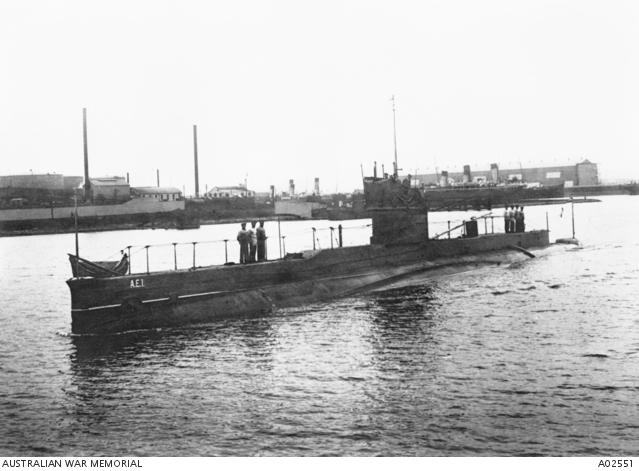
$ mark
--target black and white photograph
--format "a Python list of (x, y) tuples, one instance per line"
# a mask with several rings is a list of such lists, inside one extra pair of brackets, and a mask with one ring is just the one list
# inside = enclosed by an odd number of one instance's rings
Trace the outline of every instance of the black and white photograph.
[(587, 469), (634, 467), (639, 444), (639, 2), (591, 0), (207, 0), (0, 0), (0, 467), (5, 468), (154, 468), (165, 459), (190, 470), (224, 457), (249, 457), (251, 466), (267, 465), (263, 457), (421, 458), (412, 464), (454, 463), (456, 459), (493, 459), (516, 458), (540, 467), (543, 458), (586, 459)]

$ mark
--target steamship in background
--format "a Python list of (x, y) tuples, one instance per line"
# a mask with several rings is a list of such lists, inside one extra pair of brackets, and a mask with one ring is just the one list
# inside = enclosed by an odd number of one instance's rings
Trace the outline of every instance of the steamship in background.
[(446, 171), (436, 174), (415, 175), (413, 185), (421, 189), (429, 202), (431, 210), (486, 209), (515, 204), (527, 204), (531, 202), (564, 197), (565, 189), (581, 182), (597, 183), (597, 166), (586, 160), (572, 166), (501, 170), (496, 163), (491, 164), (489, 171), (482, 171), (471, 173), (470, 165), (464, 165), (462, 173), (450, 173)]

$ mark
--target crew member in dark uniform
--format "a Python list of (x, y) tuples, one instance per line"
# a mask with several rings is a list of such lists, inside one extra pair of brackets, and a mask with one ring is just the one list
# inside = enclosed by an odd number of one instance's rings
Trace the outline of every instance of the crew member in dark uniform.
[(510, 231), (510, 223), (508, 206), (505, 206), (504, 215), (504, 231), (505, 233), (509, 233)]
[(520, 206), (518, 213), (519, 214), (518, 227), (518, 232), (525, 232), (525, 222), (524, 207)]

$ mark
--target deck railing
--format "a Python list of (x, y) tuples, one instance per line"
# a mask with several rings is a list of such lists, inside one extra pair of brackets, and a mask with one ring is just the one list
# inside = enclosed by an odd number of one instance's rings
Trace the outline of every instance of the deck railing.
[[(226, 265), (239, 263), (239, 245), (237, 249), (237, 260), (233, 255), (234, 250), (229, 249), (229, 242), (236, 242), (231, 239), (219, 239), (213, 240), (182, 242), (171, 242), (159, 244), (133, 245), (126, 246), (120, 253), (126, 253), (129, 260), (129, 274), (132, 274), (132, 267), (135, 259), (135, 266), (139, 270), (135, 273), (148, 273), (152, 272), (151, 253), (154, 249), (169, 248), (171, 260), (170, 266), (166, 261), (162, 263), (162, 269), (197, 269), (199, 261), (203, 258), (200, 254), (205, 245), (220, 245), (220, 252), (205, 252), (211, 259), (211, 254), (218, 255), (221, 251), (221, 245), (224, 245), (224, 256), (222, 264)], [(321, 240), (329, 239), (330, 249), (335, 249), (344, 246), (345, 234), (349, 231), (362, 230), (371, 227), (371, 224), (348, 226), (340, 224), (336, 226), (322, 227), (318, 228), (314, 227), (310, 228), (310, 232), (312, 236), (312, 242), (310, 246), (290, 247), (293, 251), (308, 250), (312, 246), (312, 250), (325, 249), (329, 247), (322, 247)], [(309, 231), (309, 229), (304, 229), (283, 234), (280, 230), (275, 236), (280, 252), (280, 257), (270, 257), (266, 261), (280, 260), (286, 258), (288, 253), (286, 246), (287, 240), (299, 243)], [(189, 266), (180, 265), (179, 261), (184, 260), (185, 254), (183, 249), (189, 247)], [(221, 263), (204, 263), (204, 267)], [(143, 255), (143, 261), (139, 261), (139, 255)], [(152, 260), (158, 260), (155, 255)]]
[[(162, 244), (130, 245), (120, 252), (129, 255), (129, 275), (135, 258), (137, 273), (150, 273), (152, 268), (150, 252), (154, 249), (169, 248), (170, 253), (162, 257), (165, 261), (161, 263), (163, 270), (196, 269), (199, 261), (204, 266), (239, 263), (239, 246), (233, 238), (185, 242), (171, 242)], [(275, 240), (280, 253), (278, 257), (268, 257), (269, 261), (287, 258), (287, 243), (292, 251), (336, 249), (348, 245), (357, 245), (368, 242), (363, 231), (370, 231), (372, 223), (355, 225), (341, 225), (288, 230), (286, 234), (280, 230), (268, 240)], [(503, 216), (489, 213), (464, 219), (454, 219), (442, 221), (428, 221), (432, 231), (439, 229), (431, 239), (466, 237), (465, 229), (467, 221), (477, 221), (479, 235), (485, 235), (505, 232), (501, 223)], [(187, 256), (189, 261), (188, 265), (180, 264)], [(205, 250), (206, 246), (218, 247), (212, 251)], [(309, 234), (311, 238), (311, 243), (305, 242)], [(138, 257), (141, 254), (145, 257), (141, 262)], [(548, 229), (548, 221), (546, 215), (546, 229)], [(270, 243), (269, 248), (274, 248), (274, 244)], [(229, 247), (229, 241), (235, 248)], [(170, 255), (170, 264), (167, 259)], [(223, 243), (223, 253), (221, 248)]]

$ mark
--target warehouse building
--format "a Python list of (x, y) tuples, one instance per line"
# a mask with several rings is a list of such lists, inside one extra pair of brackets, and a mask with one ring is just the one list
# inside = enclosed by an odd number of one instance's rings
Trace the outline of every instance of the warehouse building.
[(521, 182), (549, 186), (563, 184), (567, 187), (578, 186), (590, 186), (599, 184), (597, 164), (585, 160), (575, 165), (546, 167), (507, 169), (501, 169), (494, 162), (489, 170), (471, 171), (470, 166), (466, 165), (462, 172), (450, 172), (445, 170), (438, 174), (425, 174), (412, 176), (417, 186), (442, 186), (467, 183), (478, 183), (493, 184)]
[(114, 177), (90, 178), (92, 195), (94, 202), (103, 202), (118, 203), (128, 201), (131, 197), (131, 193), (129, 185), (124, 177), (112, 176)]

